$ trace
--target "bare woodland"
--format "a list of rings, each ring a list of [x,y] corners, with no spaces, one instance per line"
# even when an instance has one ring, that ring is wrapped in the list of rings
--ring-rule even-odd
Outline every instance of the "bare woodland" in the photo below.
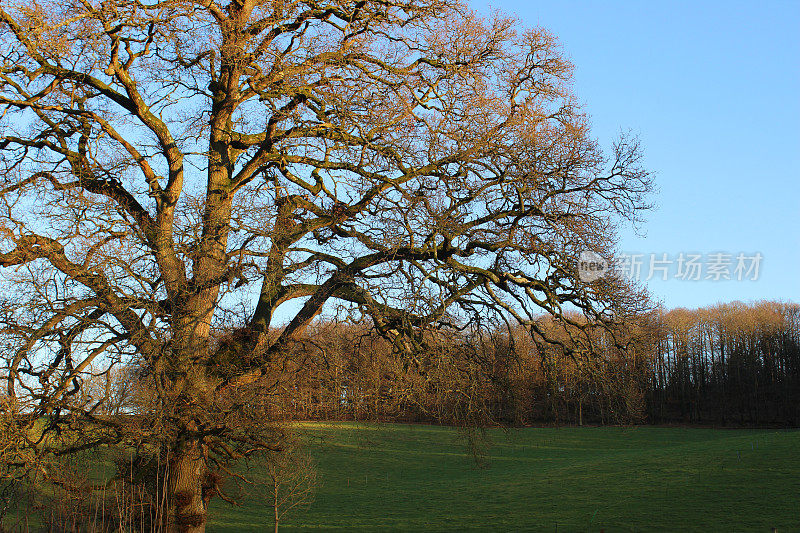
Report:
[[[733,303],[698,309],[653,310],[615,329],[615,339],[599,327],[593,333],[594,355],[581,358],[555,344],[537,345],[523,328],[490,330],[475,336],[448,335],[428,340],[422,367],[408,365],[403,355],[364,325],[317,323],[308,329],[302,351],[306,363],[303,373],[288,367],[280,383],[292,393],[276,392],[274,402],[283,397],[282,411],[300,420],[377,420],[451,424],[461,426],[521,426],[541,424],[605,424],[656,423],[711,424],[731,427],[755,425],[795,427],[800,419],[800,305],[766,301],[753,304]],[[570,338],[557,322],[542,316],[538,323],[552,339],[560,337],[568,344]]]
[[[597,359],[599,342],[627,354],[630,337],[618,326],[648,307],[641,290],[613,277],[581,283],[574,260],[582,249],[613,256],[617,223],[637,220],[651,185],[636,139],[623,137],[605,154],[591,136],[588,117],[570,90],[571,67],[551,34],[540,28],[524,29],[502,15],[485,20],[457,2],[433,0],[383,1],[115,0],[11,1],[0,5],[0,99],[2,316],[4,422],[15,436],[4,467],[41,479],[58,477],[51,461],[100,449],[121,449],[119,480],[136,470],[151,485],[158,482],[155,521],[168,532],[204,532],[210,498],[225,496],[219,481],[238,459],[282,450],[282,422],[292,398],[285,374],[320,371],[319,360],[309,356],[313,329],[332,322],[368,329],[424,387],[444,367],[465,386],[442,388],[458,398],[470,398],[481,357],[479,338],[519,329],[533,345],[550,347],[577,362]],[[471,402],[438,402],[466,421],[476,419]]]

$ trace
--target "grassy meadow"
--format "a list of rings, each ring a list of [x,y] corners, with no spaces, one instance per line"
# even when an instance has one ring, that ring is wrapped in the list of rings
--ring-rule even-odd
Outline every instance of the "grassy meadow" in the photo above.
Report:
[[[489,432],[490,445],[478,465],[462,434],[452,428],[385,424],[306,423],[302,426],[317,464],[319,484],[313,504],[290,514],[280,528],[286,531],[374,531],[378,530],[413,531],[741,531],[800,531],[800,431],[707,429],[647,427],[621,428],[532,428]],[[215,499],[208,530],[212,532],[264,531],[271,527],[271,509],[267,498],[251,487],[235,508]],[[263,468],[255,463],[243,466],[253,475]]]

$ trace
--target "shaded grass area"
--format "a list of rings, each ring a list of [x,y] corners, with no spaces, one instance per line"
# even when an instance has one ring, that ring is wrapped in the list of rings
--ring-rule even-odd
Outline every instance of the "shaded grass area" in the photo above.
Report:
[[[282,530],[517,531],[771,531],[800,531],[800,431],[703,429],[646,427],[630,428],[533,428],[488,432],[492,444],[484,456],[487,466],[478,467],[461,434],[451,428],[426,426],[307,423],[301,429],[309,439],[321,482],[312,505],[287,517]],[[269,502],[254,489],[235,508],[217,500],[213,505],[209,532],[262,531],[271,527]],[[245,467],[252,475],[261,469],[256,462]]]

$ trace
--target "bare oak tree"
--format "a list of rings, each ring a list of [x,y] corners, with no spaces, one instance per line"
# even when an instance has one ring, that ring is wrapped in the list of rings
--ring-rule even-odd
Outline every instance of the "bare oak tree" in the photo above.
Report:
[[[269,454],[264,462],[266,479],[265,488],[266,499],[272,509],[275,533],[279,532],[280,523],[290,511],[307,506],[313,501],[314,492],[317,487],[317,479],[315,467],[309,454],[295,438],[285,444],[280,452]]]
[[[498,16],[485,20],[453,0],[7,0],[0,7],[0,147],[4,177],[0,194],[1,264],[6,292],[2,314],[8,401],[29,419],[47,421],[28,444],[53,455],[96,446],[146,442],[166,452],[170,470],[165,527],[170,531],[204,531],[210,496],[209,471],[251,451],[277,446],[268,433],[241,421],[269,417],[269,404],[253,396],[310,323],[324,310],[369,318],[375,329],[412,357],[426,327],[476,328],[492,317],[519,322],[541,337],[535,318],[543,312],[566,317],[565,309],[582,312],[593,325],[623,315],[634,300],[622,282],[610,276],[583,284],[574,261],[580,250],[590,249],[608,257],[613,253],[615,223],[636,218],[651,183],[635,140],[622,137],[606,156],[590,134],[589,119],[570,91],[571,67],[551,34],[542,29],[518,30],[514,20]],[[123,417],[104,414],[105,395],[79,393],[88,378],[123,367],[134,368],[143,396]],[[212,329],[235,326],[231,342],[215,343]],[[75,431],[69,439],[50,439],[68,427]],[[282,303],[287,319],[274,319]]]

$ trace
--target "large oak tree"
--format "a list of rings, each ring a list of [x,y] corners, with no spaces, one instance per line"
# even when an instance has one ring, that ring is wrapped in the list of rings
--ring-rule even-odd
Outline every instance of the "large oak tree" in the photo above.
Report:
[[[0,194],[1,261],[6,291],[3,313],[7,390],[11,405],[56,434],[60,424],[80,425],[83,435],[45,451],[55,453],[140,439],[170,451],[168,531],[203,531],[210,494],[207,473],[221,456],[235,457],[271,443],[242,429],[241,417],[251,406],[239,392],[257,385],[322,311],[364,318],[411,357],[424,341],[425,327],[466,328],[496,317],[518,321],[538,336],[536,316],[580,311],[593,325],[624,314],[632,302],[626,285],[612,276],[582,283],[574,259],[585,249],[612,256],[617,222],[636,218],[651,183],[634,140],[622,137],[606,155],[590,135],[589,120],[570,89],[571,67],[551,34],[540,28],[523,30],[502,15],[486,20],[453,0],[20,0],[0,5],[0,148],[3,178]],[[123,416],[101,416],[105,395],[82,393],[91,377],[125,364],[148,389],[148,400]],[[215,342],[214,329],[236,327],[226,343]],[[54,441],[41,437],[32,443],[43,449]]]

